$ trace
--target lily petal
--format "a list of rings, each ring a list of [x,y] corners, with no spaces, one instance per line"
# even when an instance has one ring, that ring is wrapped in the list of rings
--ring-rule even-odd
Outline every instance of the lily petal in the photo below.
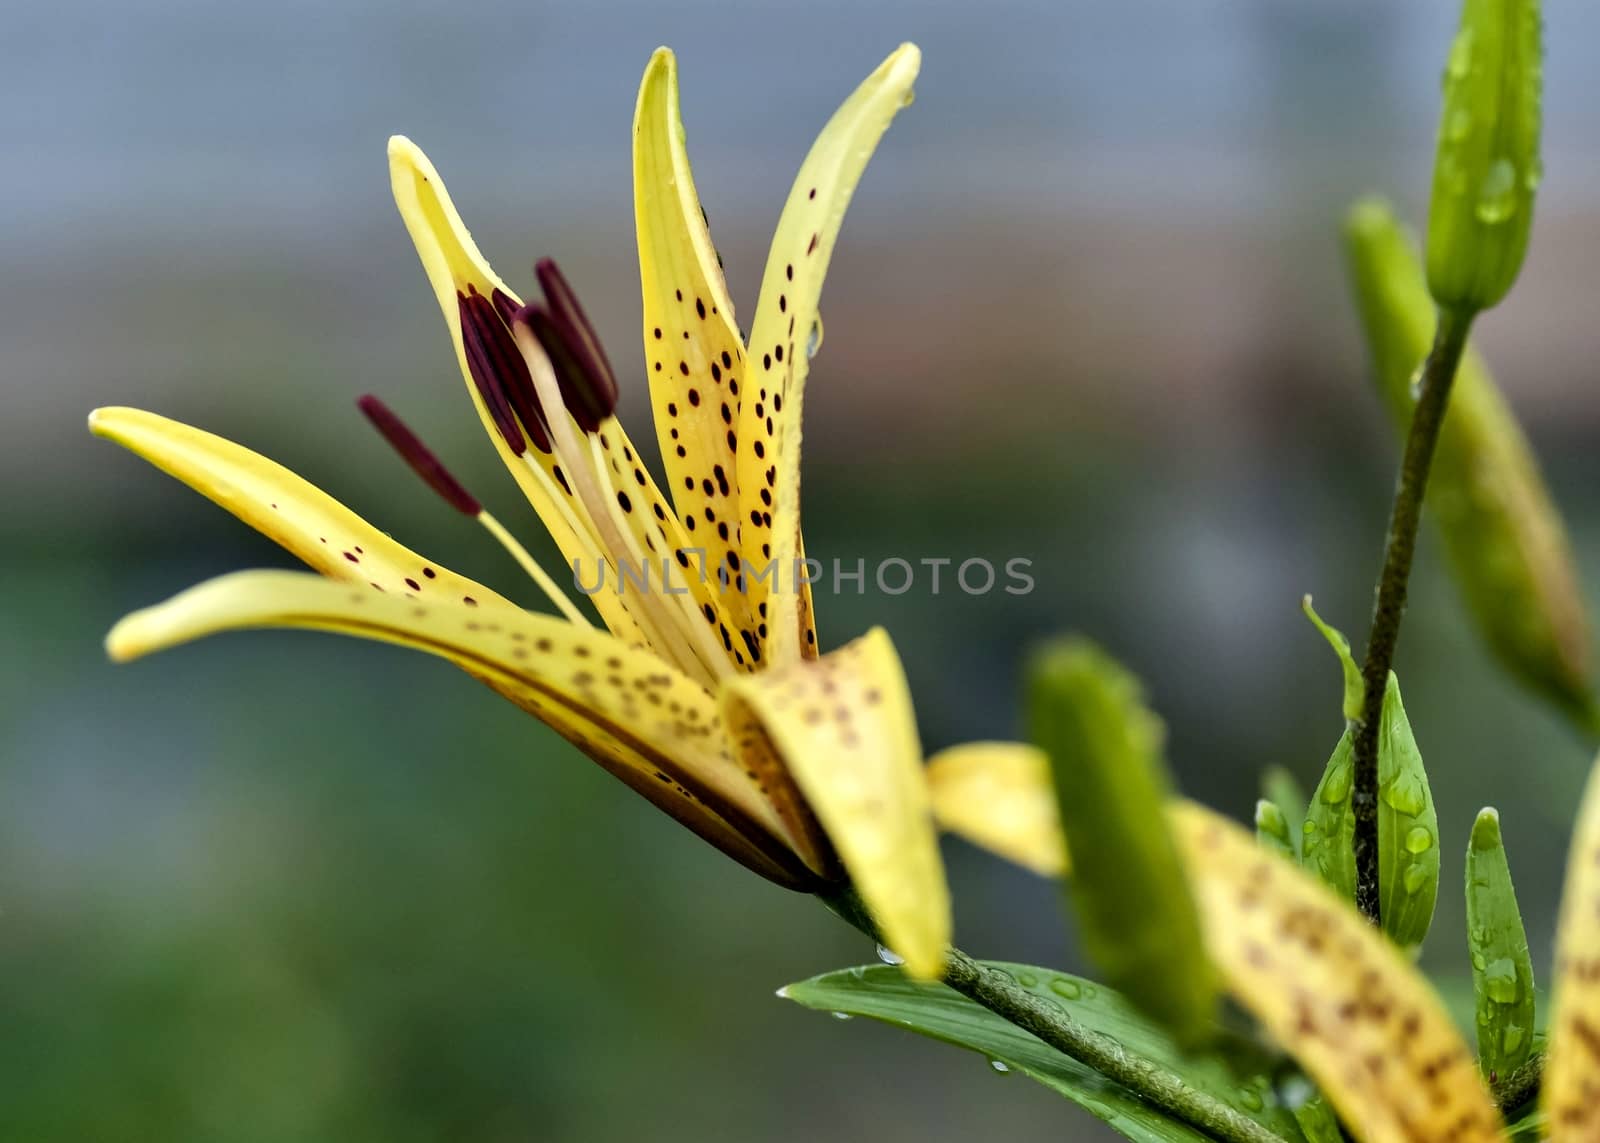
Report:
[[[1421,1139],[1476,1143],[1506,1139],[1501,1119],[1466,1046],[1436,994],[1400,951],[1319,881],[1257,843],[1249,832],[1200,805],[1179,801],[1169,814],[1204,922],[1207,950],[1234,994],[1314,1078],[1358,1138],[1369,1143],[1409,1143]]]
[[[467,358],[460,311],[462,297],[475,294],[493,300],[500,309],[516,310],[522,301],[489,266],[464,225],[440,176],[424,153],[404,136],[393,136],[388,147],[393,196],[440,305],[469,395],[492,444],[567,560],[594,566],[590,539],[574,529],[568,518],[579,510],[570,487],[551,454],[530,448],[520,457],[505,440],[472,377]],[[615,592],[599,591],[589,596],[612,633],[642,642],[622,599]]]
[[[816,661],[804,661],[726,682],[724,705],[730,727],[759,728],[786,767],[822,826],[889,946],[904,959],[909,974],[933,980],[942,974],[951,927],[949,898],[921,766],[922,759],[911,702],[900,661],[886,632],[877,629]]]
[[[874,148],[896,113],[910,101],[921,57],[916,45],[904,44],[888,57],[841,106],[821,132],[801,168],[784,209],[771,247],[749,342],[749,378],[741,378],[738,485],[745,557],[760,566],[773,559],[786,584],[801,546],[799,511],[800,427],[803,391],[810,358],[821,335],[818,305],[824,276],[849,201]],[[749,584],[751,609],[768,603],[769,659],[780,664],[814,649],[814,631],[800,622],[809,605],[800,591],[770,590],[766,583]]]
[[[671,493],[683,525],[716,564],[732,555],[733,572],[739,572],[739,534],[743,519],[737,485],[736,416],[746,375],[744,346],[734,321],[733,307],[694,182],[685,146],[675,56],[662,47],[653,54],[640,86],[633,127],[634,200],[643,301],[644,344],[656,426]],[[754,635],[741,594],[732,592],[722,600],[739,625]]]
[[[1571,844],[1558,929],[1556,957],[1557,976],[1541,1099],[1548,1121],[1549,1139],[1556,1143],[1600,1139],[1600,766],[1597,762],[1589,779]]]
[[[1051,787],[1050,764],[1044,752],[1029,744],[1002,742],[976,742],[945,749],[929,759],[926,778],[930,792],[933,812],[940,827],[1048,878],[1064,876],[1069,872],[1068,851],[1056,808],[1049,795]]]
[[[223,576],[122,620],[107,638],[114,659],[127,660],[220,631],[272,627],[293,627],[336,632],[412,647],[451,661],[554,728],[615,775],[710,842],[762,875],[790,887],[814,887],[815,881],[782,839],[783,826],[743,767],[730,756],[713,696],[647,652],[633,649],[611,635],[541,614],[403,599],[297,572],[255,571]]]
[[[515,605],[481,584],[443,568],[391,539],[388,535],[290,470],[240,445],[194,427],[137,408],[110,407],[94,410],[88,420],[92,433],[118,443],[194,489],[279,544],[324,576],[426,601],[466,602],[489,608],[519,610]]]

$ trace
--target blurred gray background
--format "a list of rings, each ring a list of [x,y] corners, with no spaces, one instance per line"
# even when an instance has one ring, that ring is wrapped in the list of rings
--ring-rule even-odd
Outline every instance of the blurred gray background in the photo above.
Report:
[[[386,395],[524,537],[535,527],[480,439],[425,281],[389,197],[383,142],[402,131],[430,152],[484,249],[520,285],[538,254],[561,258],[629,379],[623,416],[648,441],[630,205],[629,125],[640,70],[657,43],[678,50],[691,154],[738,304],[749,314],[771,226],[811,136],[853,85],[902,39],[926,52],[916,105],[895,122],[852,207],[824,297],[827,334],[807,402],[807,540],[814,555],[1031,557],[1038,584],[1032,596],[824,595],[817,602],[825,644],[885,623],[907,659],[927,747],[1015,733],[1017,664],[1031,642],[1062,629],[1089,631],[1148,678],[1185,789],[1243,816],[1267,762],[1314,781],[1340,730],[1338,668],[1297,611],[1302,592],[1353,634],[1364,626],[1397,449],[1372,395],[1339,267],[1337,221],[1355,194],[1383,189],[1420,221],[1452,4],[1441,0],[1193,0],[1045,3],[422,2],[0,2],[0,575],[0,1139],[329,1142],[1058,1138],[1095,1135],[1077,1110],[973,1057],[862,1021],[840,1025],[772,998],[781,983],[872,956],[817,905],[758,882],[662,818],[547,732],[446,666],[397,651],[301,633],[232,636],[114,669],[99,644],[114,619],[212,574],[287,558],[185,489],[83,431],[90,407],[125,402],[193,421],[279,458],[421,550],[533,602],[501,552],[429,497],[364,428],[350,402],[366,389]],[[1600,11],[1582,0],[1548,0],[1547,177],[1523,282],[1480,337],[1542,455],[1590,584],[1600,583],[1600,409],[1593,323],[1600,268],[1600,105],[1592,62]],[[1441,811],[1447,856],[1463,850],[1473,810],[1498,804],[1542,967],[1572,809],[1590,749],[1492,671],[1425,546],[1399,667]],[[1081,966],[1051,887],[952,844],[959,940],[976,953]],[[1465,974],[1457,859],[1450,859],[1427,964],[1444,978]]]

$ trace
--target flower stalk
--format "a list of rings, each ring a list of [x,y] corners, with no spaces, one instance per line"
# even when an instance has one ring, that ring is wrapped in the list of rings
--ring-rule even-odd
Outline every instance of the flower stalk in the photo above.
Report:
[[[1152,1061],[1132,1053],[1116,1039],[1082,1025],[1063,1008],[1029,992],[1007,974],[951,946],[947,951],[943,983],[958,993],[1066,1055],[1090,1067],[1170,1115],[1225,1143],[1285,1143],[1277,1134]],[[819,895],[828,908],[874,941],[880,940],[872,918],[849,888],[835,894]]]
[[[1454,379],[1466,346],[1474,314],[1441,307],[1434,344],[1419,370],[1417,400],[1407,438],[1389,522],[1372,623],[1362,668],[1364,702],[1361,716],[1356,723],[1353,744],[1353,772],[1354,854],[1357,908],[1376,925],[1381,921],[1378,825],[1378,742],[1384,696],[1403,618],[1418,529],[1431,465]]]

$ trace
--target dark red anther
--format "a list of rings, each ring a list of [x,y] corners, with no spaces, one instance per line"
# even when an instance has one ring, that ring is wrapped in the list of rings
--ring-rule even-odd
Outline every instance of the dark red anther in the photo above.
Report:
[[[550,443],[541,412],[532,396],[533,390],[527,367],[501,315],[501,304],[470,289],[468,293],[457,293],[464,352],[470,374],[500,434],[514,454],[524,455],[529,439],[542,452],[550,452]]]
[[[535,273],[547,300],[551,326],[558,335],[570,361],[574,387],[587,391],[582,403],[588,411],[605,410],[597,415],[602,419],[613,414],[618,402],[618,386],[601,340],[585,313],[569,283],[551,258],[543,258],[536,263]],[[554,361],[557,351],[541,332],[541,340]],[[567,397],[570,406],[573,398]]]
[[[437,457],[387,405],[375,396],[369,394],[358,398],[357,405],[378,431],[418,476],[455,509],[470,517],[479,516],[482,506],[448,470]]]

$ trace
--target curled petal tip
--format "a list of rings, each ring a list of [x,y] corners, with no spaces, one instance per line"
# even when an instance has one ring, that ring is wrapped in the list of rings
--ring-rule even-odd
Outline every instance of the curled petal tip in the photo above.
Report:
[[[123,663],[139,658],[149,650],[149,640],[141,634],[143,612],[134,612],[116,623],[106,637],[104,643],[107,654],[112,662]]]

